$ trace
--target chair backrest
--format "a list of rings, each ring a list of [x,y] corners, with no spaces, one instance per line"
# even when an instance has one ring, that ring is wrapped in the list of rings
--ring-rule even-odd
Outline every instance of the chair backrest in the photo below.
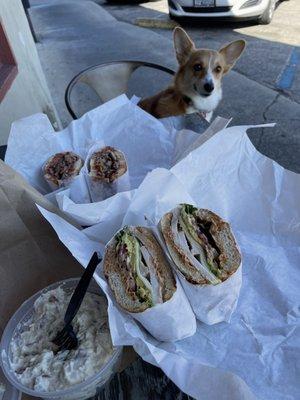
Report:
[[[77,83],[81,82],[86,84],[96,92],[101,102],[104,103],[126,92],[128,88],[128,82],[133,72],[140,67],[147,67],[162,71],[174,76],[174,71],[161,65],[139,61],[132,61],[126,60],[124,61],[118,61],[96,65],[82,71],[73,78],[68,85],[65,94],[65,100],[66,106],[69,112],[74,119],[78,119],[78,115],[72,106],[71,99],[72,92]]]

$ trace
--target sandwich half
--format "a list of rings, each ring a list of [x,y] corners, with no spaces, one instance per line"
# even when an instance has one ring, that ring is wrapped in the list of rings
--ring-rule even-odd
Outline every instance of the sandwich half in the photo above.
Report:
[[[48,183],[57,187],[63,186],[66,182],[78,175],[83,165],[83,161],[80,156],[70,151],[63,152],[57,153],[50,157],[46,162],[43,169],[45,179]]]
[[[173,273],[161,247],[153,234],[149,228],[128,226],[119,231],[109,243],[106,249],[103,266],[105,276],[118,304],[124,309],[133,313],[142,312],[149,308],[161,303],[163,303],[171,299],[176,290],[176,282]]]
[[[115,181],[127,172],[127,165],[126,160],[124,154],[120,151],[110,146],[107,146],[95,152],[91,156],[89,163],[89,174],[93,181],[96,181],[106,183],[111,183]]]
[[[177,207],[163,216],[160,222],[160,228],[171,257],[179,271],[180,271],[187,281],[193,284],[211,284],[215,285],[224,281],[228,278],[237,270],[241,263],[241,256],[235,240],[230,228],[229,224],[216,214],[206,209],[200,209],[188,204],[182,204]]]

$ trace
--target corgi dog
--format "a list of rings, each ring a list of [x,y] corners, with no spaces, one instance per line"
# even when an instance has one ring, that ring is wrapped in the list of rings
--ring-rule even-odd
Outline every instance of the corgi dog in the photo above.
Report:
[[[176,27],[173,34],[174,46],[177,60],[179,64],[179,68],[175,75],[173,84],[155,95],[141,100],[138,104],[140,107],[157,118],[161,118],[193,113],[199,113],[209,121],[214,111],[222,98],[222,79],[225,74],[228,73],[242,53],[247,43],[243,40],[238,40],[225,45],[219,51],[204,49],[196,49],[195,45],[189,36],[182,28]]]

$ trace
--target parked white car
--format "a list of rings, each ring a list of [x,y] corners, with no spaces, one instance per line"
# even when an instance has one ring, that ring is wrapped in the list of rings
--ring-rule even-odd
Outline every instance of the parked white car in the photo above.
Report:
[[[184,17],[185,18],[195,17],[223,19],[223,20],[238,19],[257,19],[262,24],[269,24],[272,20],[276,5],[279,0],[168,0],[170,17],[175,19]]]

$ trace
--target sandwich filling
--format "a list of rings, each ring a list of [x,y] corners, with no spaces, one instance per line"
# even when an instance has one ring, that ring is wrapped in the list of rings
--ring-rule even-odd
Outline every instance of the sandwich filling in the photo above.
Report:
[[[69,151],[67,152],[58,153],[51,157],[49,161],[46,164],[44,171],[46,179],[50,179],[52,181],[58,186],[61,182],[68,179],[73,176],[78,175],[83,164],[81,158],[76,154]]]
[[[155,266],[155,261],[153,256],[147,248],[130,229],[126,227],[116,235],[116,253],[118,262],[125,278],[126,291],[130,294],[132,298],[138,298],[140,302],[146,304],[147,308],[163,302],[162,286],[160,283],[160,277],[157,273]]]
[[[210,284],[219,284],[222,280],[222,267],[220,264],[220,258],[221,252],[210,230],[211,226],[211,222],[201,219],[196,208],[188,204],[183,204],[180,208],[176,209],[173,213],[171,225],[171,229],[177,245],[184,250],[190,262]]]
[[[102,181],[107,183],[111,183],[121,176],[126,173],[127,169],[126,161],[123,153],[112,147],[108,146],[96,152],[91,156],[90,163],[90,175],[96,180]]]

